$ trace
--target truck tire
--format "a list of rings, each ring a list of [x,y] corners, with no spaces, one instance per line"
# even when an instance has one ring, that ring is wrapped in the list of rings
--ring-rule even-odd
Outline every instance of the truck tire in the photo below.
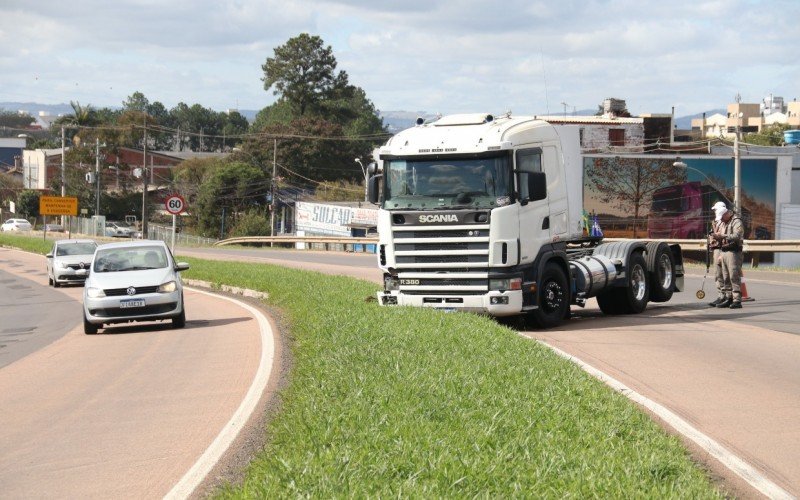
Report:
[[[647,269],[645,259],[641,252],[631,254],[626,273],[627,282],[625,287],[614,288],[597,295],[598,304],[602,312],[609,315],[624,314],[637,314],[645,311],[649,296],[649,286]]]
[[[665,302],[670,300],[673,294],[675,286],[675,267],[673,257],[668,244],[664,242],[649,242],[647,245],[647,268],[649,273],[650,289],[649,297],[652,302]]]
[[[533,310],[531,314],[536,325],[541,329],[551,328],[559,325],[567,317],[570,305],[569,290],[566,276],[562,267],[553,262],[549,262],[545,266],[540,281],[538,291],[538,308]]]

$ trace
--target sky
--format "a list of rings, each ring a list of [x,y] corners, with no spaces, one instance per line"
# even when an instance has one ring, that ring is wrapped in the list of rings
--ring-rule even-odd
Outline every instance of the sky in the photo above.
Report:
[[[275,48],[303,32],[322,37],[353,84],[362,88],[378,109],[448,114],[466,112],[553,114],[596,108],[607,97],[625,99],[631,114],[675,112],[678,117],[724,107],[739,94],[743,102],[759,102],[770,93],[789,101],[800,96],[800,70],[796,39],[800,7],[798,0],[612,0],[506,1],[440,0],[77,0],[0,0],[0,102],[68,103],[74,101],[95,107],[118,107],[136,90],[170,108],[182,102],[222,111],[227,109],[260,110],[277,98],[263,87],[263,65]]]

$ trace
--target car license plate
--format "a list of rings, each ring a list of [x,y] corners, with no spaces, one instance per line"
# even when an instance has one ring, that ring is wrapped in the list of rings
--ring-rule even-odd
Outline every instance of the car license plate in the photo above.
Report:
[[[145,301],[142,299],[133,299],[129,300],[124,300],[120,301],[120,308],[136,308],[145,306]]]

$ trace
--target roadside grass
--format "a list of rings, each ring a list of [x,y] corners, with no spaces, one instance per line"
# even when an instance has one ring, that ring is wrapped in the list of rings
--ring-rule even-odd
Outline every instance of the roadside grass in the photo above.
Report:
[[[15,234],[8,232],[0,232],[0,246],[5,246],[12,247],[31,252],[45,254],[51,250],[53,246],[53,240],[45,240],[41,238]]]
[[[344,497],[605,497],[712,498],[720,496],[703,472],[692,462],[678,439],[668,435],[633,404],[539,344],[522,338],[489,318],[409,308],[383,308],[366,299],[374,296],[375,286],[367,282],[268,265],[210,261],[191,258],[187,277],[269,292],[269,303],[286,313],[294,360],[289,386],[282,392],[282,408],[266,429],[269,445],[250,465],[244,484],[225,486],[217,495],[225,498]]]
[[[722,496],[675,436],[670,436],[632,403],[538,343],[528,340],[490,319],[468,314],[448,314],[428,309],[384,308],[367,299],[375,296],[374,283],[269,265],[182,258],[192,264],[185,277],[269,292],[269,304],[284,312],[288,325],[293,363],[288,384],[281,394],[282,406],[266,428],[268,444],[249,466],[243,484],[223,486],[215,495],[222,498],[351,497],[453,497],[718,498]],[[46,253],[45,242],[24,242],[29,238],[0,235],[0,244]]]

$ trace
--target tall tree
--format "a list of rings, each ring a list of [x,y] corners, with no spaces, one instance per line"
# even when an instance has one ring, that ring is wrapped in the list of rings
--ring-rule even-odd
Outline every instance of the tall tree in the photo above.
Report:
[[[336,85],[342,83],[336,72],[336,61],[330,46],[325,47],[320,37],[303,33],[289,40],[285,44],[274,49],[274,57],[268,58],[262,68],[264,72],[264,88],[268,91],[274,87],[273,93],[290,102],[299,116],[303,115],[322,100],[328,98]]]

